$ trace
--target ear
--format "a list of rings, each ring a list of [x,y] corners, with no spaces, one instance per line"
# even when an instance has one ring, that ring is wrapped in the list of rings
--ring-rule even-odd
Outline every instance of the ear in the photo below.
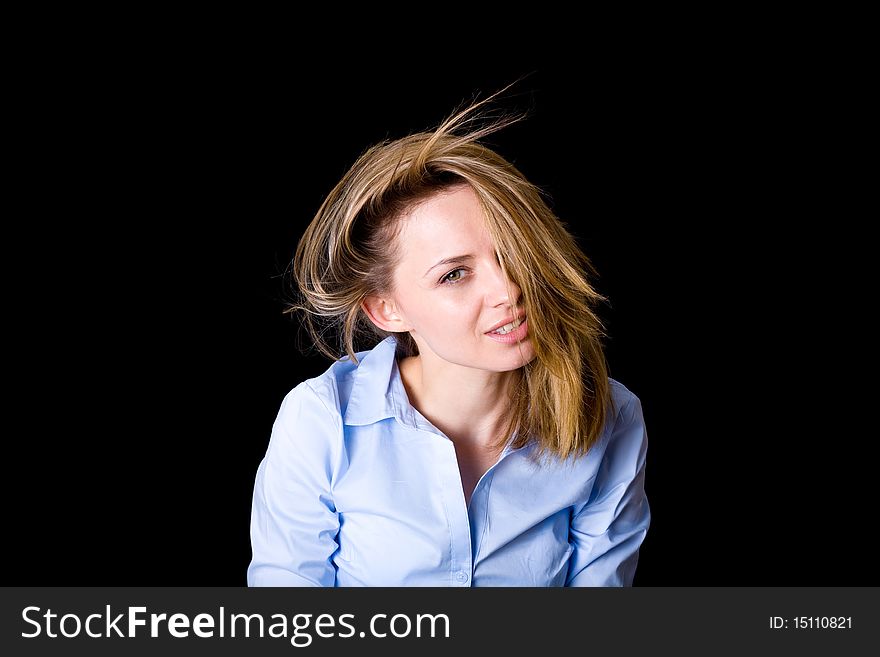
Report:
[[[364,299],[361,305],[362,308],[372,322],[381,329],[391,332],[404,332],[410,330],[410,328],[400,313],[391,299],[385,297],[369,296]]]

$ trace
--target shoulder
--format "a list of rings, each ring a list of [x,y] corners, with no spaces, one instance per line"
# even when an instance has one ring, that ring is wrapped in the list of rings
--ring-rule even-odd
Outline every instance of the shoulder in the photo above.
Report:
[[[297,415],[303,410],[303,406],[312,407],[317,410],[323,409],[327,414],[335,419],[340,418],[344,414],[351,392],[353,381],[359,366],[346,357],[334,362],[320,375],[303,380],[287,393],[282,402],[280,416]],[[356,351],[359,364],[373,350]]]
[[[301,381],[284,396],[274,422],[267,452],[268,472],[286,472],[309,463],[316,471],[332,472],[332,466],[338,459],[343,431],[339,402],[339,383],[344,377],[343,368],[337,367],[343,363],[337,361],[321,374]]]
[[[610,394],[612,401],[612,405],[609,410],[612,418],[615,422],[623,416],[630,415],[637,411],[641,412],[641,402],[638,396],[631,391],[622,383],[614,379],[609,377],[610,390]]]
[[[300,422],[303,411],[322,411],[330,418],[340,415],[340,396],[339,391],[344,382],[345,376],[336,362],[323,373],[318,376],[303,380],[287,393],[282,401],[279,418],[285,420],[296,419]]]
[[[609,410],[606,428],[606,456],[610,456],[627,461],[644,462],[647,445],[647,436],[641,402],[638,396],[621,383],[613,379],[609,379],[611,395],[614,404]]]

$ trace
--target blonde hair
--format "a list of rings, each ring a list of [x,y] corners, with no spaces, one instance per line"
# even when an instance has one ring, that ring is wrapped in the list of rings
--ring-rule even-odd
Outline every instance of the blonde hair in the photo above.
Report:
[[[607,414],[613,412],[604,346],[605,328],[593,308],[606,299],[588,281],[597,273],[572,236],[543,200],[542,192],[505,159],[477,141],[523,117],[507,115],[479,125],[479,109],[511,85],[451,115],[432,132],[420,132],[392,141],[386,140],[366,150],[327,196],[298,244],[292,265],[299,298],[285,312],[304,311],[304,324],[317,350],[335,361],[347,355],[357,365],[356,344],[361,338],[372,344],[391,335],[371,322],[361,306],[368,295],[380,296],[394,290],[393,276],[399,254],[397,236],[402,216],[426,199],[460,185],[469,184],[480,201],[503,273],[520,287],[536,358],[521,367],[522,375],[511,388],[509,420],[505,432],[493,446],[498,450],[514,435],[511,447],[524,447],[534,439],[536,458],[551,455],[561,459],[586,454],[602,433]],[[396,333],[399,358],[418,354],[418,348],[409,333]],[[332,331],[340,341],[338,351],[331,347],[326,335]]]

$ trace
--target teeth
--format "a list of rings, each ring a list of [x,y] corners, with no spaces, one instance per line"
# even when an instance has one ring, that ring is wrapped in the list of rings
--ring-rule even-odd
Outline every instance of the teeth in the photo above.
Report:
[[[505,325],[491,332],[499,334],[504,334],[508,333],[518,327],[522,322],[520,319],[517,319],[512,322]]]

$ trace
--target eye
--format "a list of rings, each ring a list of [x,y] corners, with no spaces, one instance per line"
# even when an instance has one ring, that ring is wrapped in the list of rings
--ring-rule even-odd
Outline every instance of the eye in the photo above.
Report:
[[[462,280],[463,276],[453,276],[458,272],[462,272],[466,271],[462,268],[458,268],[449,272],[441,278],[440,283],[443,284],[457,284]]]

